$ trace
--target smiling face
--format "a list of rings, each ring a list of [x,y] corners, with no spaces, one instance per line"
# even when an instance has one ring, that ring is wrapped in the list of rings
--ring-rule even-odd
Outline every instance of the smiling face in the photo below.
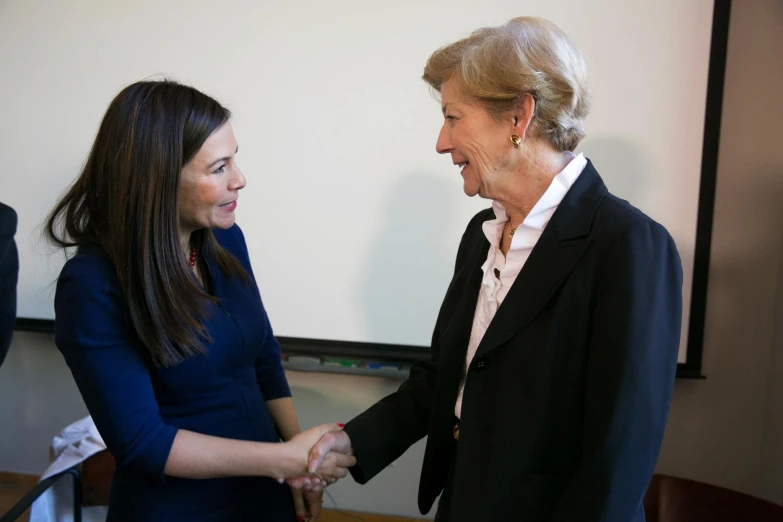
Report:
[[[183,167],[180,178],[178,194],[178,207],[181,232],[189,237],[191,232],[204,228],[212,228],[227,229],[234,225],[238,195],[238,191],[245,187],[246,181],[235,160],[238,146],[230,123],[225,123],[210,135],[194,157]]]
[[[436,145],[437,152],[441,154],[450,154],[454,164],[460,166],[464,184],[464,192],[470,197],[477,195],[490,199],[502,183],[504,175],[513,162],[513,147],[509,139],[512,134],[516,133],[516,118],[512,115],[500,121],[494,118],[475,100],[465,95],[456,80],[450,79],[441,85],[441,96],[444,121]]]

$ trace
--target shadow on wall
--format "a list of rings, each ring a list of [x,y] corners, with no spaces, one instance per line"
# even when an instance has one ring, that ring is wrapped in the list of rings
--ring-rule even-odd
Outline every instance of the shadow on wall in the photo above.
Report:
[[[371,251],[362,302],[368,337],[390,343],[428,346],[439,308],[452,275],[459,238],[467,223],[459,223],[460,231],[453,231],[458,198],[465,196],[456,190],[453,183],[441,176],[430,173],[411,173],[403,176],[389,195],[377,237]]]
[[[585,156],[590,159],[600,174],[611,193],[636,205],[644,196],[643,192],[650,175],[648,168],[644,161],[644,154],[635,144],[621,137],[600,136],[588,136],[577,149],[584,151]]]

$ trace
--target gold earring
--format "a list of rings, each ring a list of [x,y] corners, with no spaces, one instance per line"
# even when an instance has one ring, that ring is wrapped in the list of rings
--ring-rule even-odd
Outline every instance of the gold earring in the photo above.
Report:
[[[519,148],[520,142],[521,144],[521,139],[519,135],[513,134],[509,137],[512,143],[515,148]]]

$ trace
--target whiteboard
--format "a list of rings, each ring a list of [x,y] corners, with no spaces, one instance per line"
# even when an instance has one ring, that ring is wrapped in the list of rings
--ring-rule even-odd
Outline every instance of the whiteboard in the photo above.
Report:
[[[462,37],[480,26],[500,24],[517,15],[547,17],[567,32],[585,54],[592,77],[594,104],[586,123],[587,139],[577,148],[592,160],[612,192],[629,201],[669,229],[678,246],[684,267],[684,318],[680,363],[685,361],[699,192],[713,1],[571,0],[396,1],[212,1],[0,0],[0,155],[4,169],[0,182],[0,199],[19,213],[20,274],[18,316],[52,320],[54,284],[64,259],[41,240],[41,224],[59,196],[78,175],[108,103],[127,83],[163,75],[194,86],[231,108],[240,151],[237,159],[249,183],[240,195],[237,217],[247,240],[256,277],[277,336],[428,346],[440,302],[451,277],[458,242],[470,218],[490,202],[464,196],[458,169],[433,149],[442,120],[438,103],[420,77],[427,57],[437,48]]]

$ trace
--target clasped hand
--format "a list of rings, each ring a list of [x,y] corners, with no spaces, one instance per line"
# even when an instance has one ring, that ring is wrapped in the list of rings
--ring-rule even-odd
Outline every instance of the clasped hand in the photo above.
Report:
[[[313,491],[319,491],[348,474],[348,469],[356,464],[356,460],[353,454],[350,439],[339,424],[324,424],[299,433],[284,444],[286,448],[286,463],[276,479],[281,483],[287,481],[291,487],[298,490]]]

